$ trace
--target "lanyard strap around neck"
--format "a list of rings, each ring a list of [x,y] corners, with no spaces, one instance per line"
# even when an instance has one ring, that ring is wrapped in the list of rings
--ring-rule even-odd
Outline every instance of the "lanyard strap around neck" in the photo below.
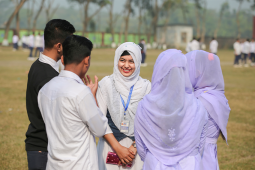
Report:
[[[127,101],[126,106],[125,103],[121,95],[120,96],[125,112],[124,110],[124,117],[126,114],[126,112],[128,108],[130,101],[133,89],[134,85],[130,88],[130,90],[129,95]]]

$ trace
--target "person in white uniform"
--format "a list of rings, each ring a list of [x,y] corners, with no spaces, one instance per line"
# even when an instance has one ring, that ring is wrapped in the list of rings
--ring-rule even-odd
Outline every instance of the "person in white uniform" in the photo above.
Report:
[[[150,92],[151,88],[151,84],[149,80],[144,79],[139,76],[142,56],[141,55],[141,47],[132,42],[127,42],[120,45],[115,51],[114,64],[114,70],[112,75],[104,77],[99,83],[97,94],[97,99],[99,107],[104,114],[108,119],[108,124],[106,132],[103,138],[100,138],[97,148],[98,150],[98,162],[100,170],[120,170],[124,169],[135,170],[142,170],[143,164],[140,157],[137,153],[134,135],[134,120],[138,103],[144,96]],[[120,166],[106,163],[106,159],[109,152],[115,152],[123,165],[132,163],[131,167]]]
[[[19,38],[17,34],[16,35],[16,30],[15,32],[12,39],[13,45],[13,51],[14,51],[18,50],[18,46]]]
[[[210,52],[216,55],[217,55],[218,45],[218,44],[217,40],[213,37],[211,42],[210,43]]]
[[[255,43],[253,38],[250,43],[250,54],[251,66],[253,66],[255,62]]]
[[[35,49],[36,47],[35,51],[35,55],[33,56],[37,57],[37,51],[40,55],[40,51],[41,53],[43,50],[43,38],[40,34],[39,32],[35,37]]]
[[[197,41],[195,37],[194,37],[191,43],[191,51],[195,50],[199,50],[200,49],[200,45],[199,41]]]
[[[245,67],[248,67],[247,60],[247,58],[250,53],[250,43],[248,38],[243,44],[242,48],[243,58],[243,63]]]
[[[29,55],[28,60],[34,60],[33,55],[32,57],[34,46],[35,41],[34,38],[34,31],[28,38],[28,46],[30,50],[30,54]]]
[[[38,103],[46,128],[48,139],[48,160],[46,169],[51,170],[51,169],[80,170],[98,170],[98,165],[96,145],[96,141],[94,136],[101,137],[105,134],[107,124],[107,120],[98,107],[96,101],[96,93],[98,85],[97,78],[95,75],[95,84],[91,81],[89,75],[87,81],[85,77],[85,85],[82,80],[83,79],[90,66],[91,52],[93,45],[91,41],[84,37],[74,35],[70,35],[63,43],[63,55],[61,59],[65,66],[65,70],[62,71],[59,76],[54,78],[46,84],[43,87],[39,92],[38,99]]]
[[[241,52],[242,50],[241,45],[239,39],[236,39],[236,41],[233,45],[235,58],[234,61],[234,67],[238,67],[239,63],[239,61],[241,58]]]

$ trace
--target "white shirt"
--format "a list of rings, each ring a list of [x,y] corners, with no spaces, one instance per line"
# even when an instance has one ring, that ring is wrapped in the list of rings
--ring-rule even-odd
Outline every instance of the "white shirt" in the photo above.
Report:
[[[27,40],[26,36],[22,36],[22,40],[21,38],[23,44],[24,42],[26,45],[27,41],[26,38]]]
[[[19,39],[20,38],[16,35],[13,35],[12,42],[14,43],[18,43]]]
[[[250,42],[250,51],[251,53],[255,53],[255,42]]]
[[[79,170],[98,170],[98,159],[95,139],[94,135],[101,138],[105,133],[108,122],[106,117],[105,117],[97,106],[94,98],[90,90],[75,73],[69,71],[63,70],[59,75],[43,86],[38,95],[38,103],[46,128],[48,139],[48,160],[46,169],[49,170],[55,169],[60,170],[72,170],[70,169]]]
[[[211,53],[217,53],[218,45],[218,44],[217,40],[212,40],[210,44],[210,49]]]
[[[241,49],[242,51],[241,46],[241,44],[239,42],[235,42],[233,45],[235,51],[235,55],[240,55],[241,53]]]
[[[186,52],[190,52],[191,50],[191,42],[188,42],[186,46]]]
[[[249,54],[250,52],[250,43],[247,41],[246,40],[243,44],[242,52],[245,54]]]
[[[49,57],[41,53],[40,52],[39,60],[40,62],[48,64],[52,67],[58,72],[59,72],[59,65],[56,61]]]
[[[31,34],[28,38],[28,44],[30,47],[34,47],[34,36],[32,35]]]
[[[190,46],[192,51],[197,50],[199,50],[200,49],[200,45],[198,41],[196,40],[194,40],[192,41]]]
[[[42,36],[38,35],[36,36],[35,37],[35,47],[43,47],[42,40]]]

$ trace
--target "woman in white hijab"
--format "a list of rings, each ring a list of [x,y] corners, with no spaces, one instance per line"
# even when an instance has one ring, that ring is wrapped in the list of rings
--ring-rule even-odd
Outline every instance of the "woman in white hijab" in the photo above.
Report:
[[[100,81],[97,93],[98,106],[108,119],[108,127],[106,133],[103,138],[100,138],[97,148],[98,154],[99,170],[120,170],[124,169],[137,170],[141,170],[143,166],[141,159],[137,153],[134,135],[134,120],[138,103],[145,95],[149,93],[151,89],[151,85],[150,81],[143,79],[139,76],[140,72],[141,58],[141,48],[133,42],[127,42],[120,45],[115,52],[114,65],[113,74],[105,77]],[[123,166],[109,164],[109,159],[112,159],[111,155],[108,157],[109,152],[115,152],[118,156]],[[128,167],[131,163],[132,167]]]

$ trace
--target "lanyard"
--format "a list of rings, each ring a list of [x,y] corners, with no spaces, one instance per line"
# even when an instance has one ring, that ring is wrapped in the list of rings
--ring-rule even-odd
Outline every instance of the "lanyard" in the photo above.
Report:
[[[125,109],[124,114],[124,119],[126,115],[126,110],[127,110],[129,105],[132,93],[134,85],[130,88],[130,90],[129,95],[127,101],[126,106],[125,103],[122,97],[121,98],[121,94],[120,96],[124,109]]]

